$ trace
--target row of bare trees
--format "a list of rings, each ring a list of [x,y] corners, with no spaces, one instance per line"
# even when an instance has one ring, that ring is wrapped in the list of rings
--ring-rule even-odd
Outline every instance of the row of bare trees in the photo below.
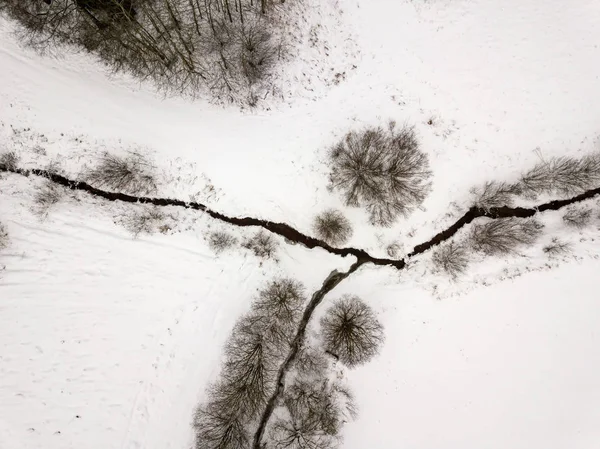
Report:
[[[356,296],[344,296],[332,304],[320,322],[321,341],[304,341],[286,373],[283,389],[271,418],[261,423],[261,418],[269,399],[276,391],[278,374],[290,354],[292,342],[296,337],[306,301],[303,285],[292,279],[280,278],[267,283],[254,300],[250,311],[237,322],[227,343],[219,379],[209,387],[206,400],[196,411],[194,418],[196,437],[196,449],[247,449],[259,447],[266,449],[333,449],[341,440],[341,429],[344,423],[355,416],[356,410],[352,393],[344,384],[341,372],[335,373],[332,368],[333,361],[337,360],[350,368],[366,363],[377,353],[383,340],[383,329],[372,309]],[[254,441],[255,435],[265,435],[259,441]],[[263,424],[266,432],[256,433]]]
[[[20,24],[18,33],[25,43],[41,51],[56,50],[58,45],[73,45],[98,55],[113,71],[125,71],[141,79],[151,79],[163,90],[193,93],[208,90],[219,99],[256,101],[256,97],[265,84],[279,54],[279,39],[273,31],[272,12],[275,6],[272,0],[3,0],[0,4],[0,11]]]

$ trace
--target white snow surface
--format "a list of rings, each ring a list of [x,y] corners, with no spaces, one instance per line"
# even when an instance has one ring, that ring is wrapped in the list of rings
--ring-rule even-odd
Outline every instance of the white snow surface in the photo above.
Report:
[[[302,64],[319,67],[302,78],[296,94],[254,111],[220,107],[201,101],[164,98],[124,77],[108,77],[101,66],[83,54],[44,58],[16,45],[10,24],[0,20],[0,150],[17,150],[27,168],[58,161],[67,174],[77,176],[103,151],[146,150],[163,177],[158,194],[183,199],[196,198],[229,215],[246,215],[284,222],[310,234],[312,216],[328,206],[344,209],[356,228],[350,244],[383,256],[387,244],[397,241],[405,252],[451,223],[471,203],[470,188],[491,179],[510,180],[542,158],[560,155],[579,155],[599,149],[600,97],[600,4],[597,0],[371,0],[340,0],[306,16],[305,22],[318,24],[322,46],[299,48],[300,61],[289,67],[286,92],[294,92],[294,70],[302,71]],[[276,275],[294,276],[312,293],[333,269],[347,269],[352,261],[280,241],[278,260],[261,263],[246,251],[214,255],[203,238],[210,229],[226,229],[241,238],[252,232],[224,226],[196,212],[169,210],[177,223],[172,232],[134,238],[117,223],[134,206],[103,202],[80,193],[66,197],[43,220],[32,212],[33,198],[42,181],[7,174],[0,179],[0,218],[10,234],[10,245],[0,257],[0,339],[0,449],[189,449],[193,443],[191,416],[207,385],[217,377],[223,342],[261,284]],[[600,333],[598,217],[586,231],[567,230],[556,213],[545,215],[546,240],[558,234],[573,244],[574,255],[550,261],[538,245],[510,258],[477,260],[462,281],[453,282],[431,271],[426,254],[400,274],[389,268],[364,266],[329,295],[319,311],[343,293],[357,293],[376,308],[387,331],[382,353],[372,362],[347,374],[359,402],[359,418],[345,427],[343,449],[450,448],[596,448],[600,439]],[[390,120],[414,125],[434,171],[433,189],[422,208],[390,229],[372,228],[361,210],[344,208],[338,196],[328,191],[324,161],[327,148],[349,130]],[[340,84],[327,82],[323,73],[345,71]]]

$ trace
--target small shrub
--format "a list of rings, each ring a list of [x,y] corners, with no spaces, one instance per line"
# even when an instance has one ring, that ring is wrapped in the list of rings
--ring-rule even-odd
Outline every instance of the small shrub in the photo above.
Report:
[[[154,193],[157,189],[157,184],[155,175],[153,172],[153,166],[141,155],[136,153],[132,154],[127,157],[121,157],[105,153],[97,166],[86,174],[86,181],[98,188],[105,187],[117,192],[133,194],[149,194]]]
[[[350,132],[330,150],[329,157],[331,187],[341,191],[348,206],[364,206],[370,215],[370,220],[373,225],[390,226],[399,214],[405,214],[422,203],[430,188],[429,178],[431,174],[427,156],[421,151],[413,128],[406,126],[397,131],[391,123],[388,129],[378,128],[369,128],[359,132]]]
[[[432,259],[433,264],[436,269],[442,270],[455,279],[466,271],[469,263],[467,248],[454,242],[451,242],[440,246],[433,252]]]
[[[502,218],[492,220],[487,222],[473,225],[470,234],[470,241],[474,249],[482,252],[487,255],[491,255],[508,254],[512,253],[519,247],[533,244],[540,234],[543,227],[540,223],[533,219]]]
[[[588,208],[579,208],[575,207],[567,211],[563,216],[563,220],[565,224],[571,227],[580,228],[580,229],[586,226],[590,223],[592,216],[592,210]]]
[[[252,237],[245,240],[242,246],[247,249],[253,252],[254,255],[262,259],[269,259],[274,258],[278,247],[278,244],[274,237],[265,231],[261,229]]]
[[[350,221],[339,211],[334,209],[329,209],[317,215],[314,219],[313,229],[318,238],[332,245],[341,245],[347,242],[352,235],[353,231]]]
[[[217,255],[221,253],[237,244],[237,238],[229,233],[222,231],[216,231],[211,233],[208,237],[208,242],[210,249],[214,251]]]
[[[542,162],[527,172],[521,177],[520,184],[525,193],[532,195],[557,192],[564,195],[569,195],[581,193],[587,189],[597,187],[600,183],[600,154],[590,154],[581,158],[561,157]]]
[[[543,247],[543,251],[551,257],[558,257],[556,256],[567,254],[571,252],[572,246],[570,243],[561,241],[558,237],[554,237],[551,242],[551,243]]]
[[[137,238],[141,234],[152,234],[159,230],[160,225],[166,217],[158,207],[147,207],[139,209],[135,209],[127,213],[122,220],[123,226]]]
[[[0,154],[0,168],[4,168],[6,170],[13,171],[18,168],[18,164],[20,159],[16,152],[12,151],[4,152],[4,153]]]
[[[492,182],[487,182],[480,188],[472,191],[476,198],[475,199],[474,205],[487,211],[492,208],[497,207],[512,206],[513,202],[513,196],[519,192],[519,188],[517,185],[509,184],[504,182],[490,181]]]
[[[391,258],[397,258],[401,252],[402,248],[400,244],[394,242],[388,245],[387,244],[386,251],[387,255]]]
[[[378,353],[380,345],[383,341],[383,328],[372,309],[358,297],[346,295],[334,303],[321,320],[321,328],[325,350],[337,356],[341,362],[351,368],[365,363]]]
[[[7,230],[5,226],[0,222],[0,250],[3,250],[7,248],[9,243],[9,235]]]
[[[48,214],[50,209],[62,199],[64,193],[62,188],[50,181],[45,181],[41,188],[40,187],[34,196],[34,212],[41,217],[45,218]]]

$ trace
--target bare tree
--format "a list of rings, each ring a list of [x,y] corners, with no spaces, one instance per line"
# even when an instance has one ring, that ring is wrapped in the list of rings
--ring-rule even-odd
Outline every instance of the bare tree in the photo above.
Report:
[[[314,219],[313,229],[318,238],[332,245],[341,245],[347,242],[352,235],[353,231],[350,221],[339,211],[334,209],[329,209],[317,215]]]
[[[334,303],[321,320],[321,329],[324,346],[327,351],[337,356],[341,362],[351,368],[366,363],[378,353],[380,346],[384,339],[383,328],[370,306],[356,296],[346,295]]]
[[[491,208],[495,207],[512,206],[514,195],[520,193],[521,189],[519,185],[515,184],[511,184],[503,182],[491,181],[492,182],[487,182],[480,188],[475,188],[472,191],[475,196],[475,201],[474,205],[487,211]]]
[[[265,288],[259,291],[258,297],[253,303],[252,308],[255,313],[262,316],[270,318],[283,325],[296,324],[300,317],[305,299],[304,288],[301,283],[289,278],[278,278],[268,283]]]
[[[252,237],[245,240],[242,245],[244,248],[248,249],[257,257],[263,259],[270,259],[275,257],[278,246],[278,244],[274,237],[265,231],[261,229]]]
[[[235,245],[238,241],[236,237],[226,232],[222,231],[216,231],[211,233],[208,237],[208,244],[211,249],[217,254],[219,254]]]
[[[590,188],[597,187],[600,183],[600,154],[594,153],[585,156],[581,158],[561,157],[542,162],[527,172],[521,177],[520,184],[524,192],[533,195],[556,192],[566,195],[578,194]]]
[[[274,422],[271,428],[270,436],[275,448],[282,449],[330,449],[339,439],[339,435],[342,424],[347,420],[355,417],[356,409],[353,396],[347,388],[338,382],[320,378],[298,378],[285,390],[284,405],[287,410],[287,416],[281,417]]]
[[[475,249],[489,255],[509,254],[514,252],[518,247],[530,245],[534,243],[541,233],[543,225],[534,219],[505,218],[486,221],[488,222],[474,224],[471,229],[470,236],[470,242]]]
[[[126,157],[122,157],[106,153],[102,157],[99,164],[85,175],[86,181],[99,188],[106,187],[114,191],[133,194],[150,194],[156,192],[157,188],[157,181],[154,172],[154,168],[144,156],[138,153],[132,153]]]
[[[219,403],[212,402],[208,405],[197,409],[194,418],[193,425],[196,431],[196,449],[248,449],[250,440],[247,424],[241,415],[232,409],[223,408]]]
[[[432,260],[434,267],[445,272],[454,279],[466,271],[469,263],[469,259],[466,245],[460,245],[454,242],[449,242],[438,247],[433,253]]]
[[[21,36],[24,42],[41,51],[51,51],[64,44],[75,46],[98,55],[113,71],[126,71],[139,78],[151,80],[160,88],[169,92],[185,92],[194,95],[201,91],[210,91],[221,100],[245,99],[249,92],[268,79],[277,58],[279,33],[270,32],[276,25],[268,13],[271,9],[252,0],[114,0],[4,0],[0,4],[0,11],[21,25]]]
[[[582,207],[571,207],[563,216],[563,220],[568,226],[581,229],[588,225],[592,218],[592,211],[590,208]]]
[[[348,206],[364,206],[369,213],[371,222],[377,225],[390,226],[399,214],[405,214],[422,203],[430,188],[429,180],[430,174],[428,157],[421,151],[413,128],[406,127],[396,130],[392,122],[387,130],[382,128],[369,128],[359,132],[350,132],[330,150],[330,181],[333,188],[341,191]]]

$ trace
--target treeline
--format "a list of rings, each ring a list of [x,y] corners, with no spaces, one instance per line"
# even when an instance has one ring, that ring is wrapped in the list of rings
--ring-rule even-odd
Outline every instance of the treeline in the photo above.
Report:
[[[1,0],[0,11],[20,24],[19,35],[26,44],[44,52],[62,44],[76,46],[99,56],[112,70],[128,72],[138,78],[153,80],[162,90],[192,93],[209,90],[217,99],[242,100],[254,103],[278,57],[279,39],[274,32],[272,15],[276,0],[11,0]]]

